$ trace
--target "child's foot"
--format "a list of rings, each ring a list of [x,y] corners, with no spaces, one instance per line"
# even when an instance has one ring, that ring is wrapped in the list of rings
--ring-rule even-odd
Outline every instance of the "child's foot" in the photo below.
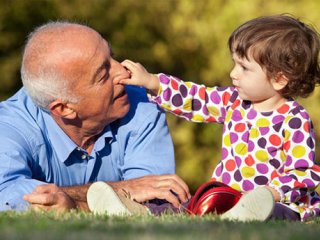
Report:
[[[275,203],[274,198],[272,194],[268,189],[263,187],[259,187],[243,195],[234,207],[229,210],[221,215],[221,219],[225,220],[246,221],[264,221],[268,219],[272,212],[274,208]]]
[[[102,214],[122,216],[123,215],[148,215],[149,213],[148,208],[124,196],[118,194],[113,190],[111,186],[103,182],[94,182],[89,188],[87,194],[87,200],[88,206],[91,211],[96,214]]]

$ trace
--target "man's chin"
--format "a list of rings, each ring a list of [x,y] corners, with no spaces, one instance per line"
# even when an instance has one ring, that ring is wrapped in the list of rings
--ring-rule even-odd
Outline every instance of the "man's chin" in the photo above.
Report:
[[[130,107],[130,104],[128,100],[127,102],[120,104],[118,104],[114,105],[114,112],[116,116],[114,120],[120,119],[126,116],[129,111]]]

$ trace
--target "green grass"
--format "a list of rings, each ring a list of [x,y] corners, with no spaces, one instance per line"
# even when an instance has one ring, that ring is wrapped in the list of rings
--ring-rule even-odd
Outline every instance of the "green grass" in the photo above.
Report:
[[[43,214],[32,212],[23,213],[5,212],[0,213],[0,239],[28,239],[37,240],[66,239],[71,240],[90,239],[164,239],[188,239],[197,240],[204,239],[233,240],[243,239],[247,240],[278,239],[284,240],[289,239],[319,239],[320,235],[320,218],[315,219],[314,221],[305,223],[297,222],[280,221],[258,222],[243,223],[235,222],[221,221],[213,215],[208,215],[203,217],[199,217],[184,215],[164,215],[160,217],[119,217],[97,216],[88,213],[74,212],[58,216],[59,215],[47,213]]]

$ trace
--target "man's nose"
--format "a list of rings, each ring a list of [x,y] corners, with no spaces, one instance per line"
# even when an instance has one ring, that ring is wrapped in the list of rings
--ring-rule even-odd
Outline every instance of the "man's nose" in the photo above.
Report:
[[[112,63],[114,70],[114,78],[113,80],[114,84],[118,84],[120,80],[127,78],[131,77],[130,76],[129,72],[127,71],[121,63],[116,60],[115,61],[113,58]]]

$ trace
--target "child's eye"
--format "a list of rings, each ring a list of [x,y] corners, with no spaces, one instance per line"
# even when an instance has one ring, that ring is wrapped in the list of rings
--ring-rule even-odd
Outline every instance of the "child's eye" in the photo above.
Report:
[[[248,69],[246,66],[242,65],[241,66],[244,71],[247,71]]]

